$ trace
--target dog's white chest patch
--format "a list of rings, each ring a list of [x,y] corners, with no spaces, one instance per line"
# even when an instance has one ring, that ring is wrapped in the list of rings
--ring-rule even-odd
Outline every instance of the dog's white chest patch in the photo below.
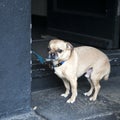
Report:
[[[64,76],[63,72],[60,72],[62,71],[58,68],[53,69],[56,71],[54,73],[60,77],[60,78],[64,78]]]

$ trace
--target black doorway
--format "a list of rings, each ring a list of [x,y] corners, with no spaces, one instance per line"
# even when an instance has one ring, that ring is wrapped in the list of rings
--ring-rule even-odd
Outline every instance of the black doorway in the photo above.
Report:
[[[120,46],[119,47],[119,42],[120,38],[119,37],[120,33],[119,29],[120,25],[119,26],[120,16],[119,8],[120,10],[119,0],[94,0],[90,1],[88,0],[80,1],[76,1],[70,0],[72,1],[66,0],[48,0],[48,33],[59,37],[63,39],[70,40],[76,42],[80,44],[87,45],[95,46],[96,47],[106,49],[118,49]]]

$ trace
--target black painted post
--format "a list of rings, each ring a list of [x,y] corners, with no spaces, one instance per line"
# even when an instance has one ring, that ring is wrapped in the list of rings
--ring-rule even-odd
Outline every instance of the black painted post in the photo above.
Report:
[[[30,7],[31,1],[29,0],[0,0],[0,116],[14,114],[19,112],[23,112],[28,111],[30,110],[31,86],[30,64],[30,16],[31,18]]]

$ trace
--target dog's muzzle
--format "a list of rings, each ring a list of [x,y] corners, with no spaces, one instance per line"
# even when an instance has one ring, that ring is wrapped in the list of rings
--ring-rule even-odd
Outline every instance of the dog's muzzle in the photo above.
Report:
[[[56,52],[53,52],[49,53],[49,54],[48,58],[52,60],[56,60],[58,57],[57,53]]]

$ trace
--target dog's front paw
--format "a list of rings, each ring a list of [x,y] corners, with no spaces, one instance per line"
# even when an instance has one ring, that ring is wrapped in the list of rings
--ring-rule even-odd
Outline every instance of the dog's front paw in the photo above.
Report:
[[[65,97],[65,98],[69,95],[64,93],[60,95],[64,97]]]
[[[67,103],[74,103],[75,102],[75,98],[71,98],[67,100]]]
[[[93,93],[91,92],[85,92],[84,94],[85,96],[89,96]]]
[[[93,96],[88,99],[91,101],[95,101],[96,99],[97,98]]]

